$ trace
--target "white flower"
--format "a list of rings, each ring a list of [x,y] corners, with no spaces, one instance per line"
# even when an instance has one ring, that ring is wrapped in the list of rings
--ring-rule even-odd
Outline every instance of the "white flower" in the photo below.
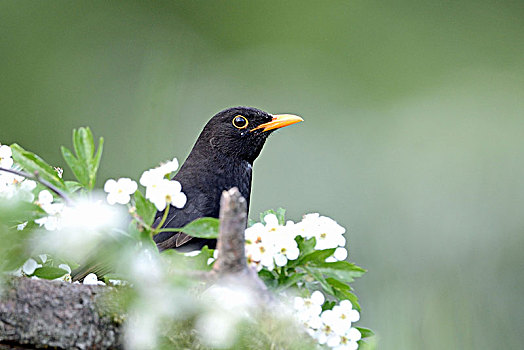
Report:
[[[91,273],[84,278],[83,283],[83,284],[88,285],[105,285],[105,283],[101,281],[99,281],[96,275],[97,274]]]
[[[246,255],[250,264],[256,266],[259,271],[263,266],[273,271],[275,265],[280,266],[285,266],[289,260],[293,260],[297,259],[300,252],[297,244],[295,240],[295,233],[292,222],[288,222],[286,226],[279,225],[277,217],[273,214],[269,214],[264,217],[265,225],[261,223],[257,223],[245,230],[246,248]]]
[[[12,155],[12,151],[10,147],[6,145],[0,145],[0,167],[4,168],[9,169],[12,167],[13,163]]]
[[[104,191],[108,193],[107,198],[107,202],[112,205],[116,203],[123,204],[129,203],[130,199],[130,195],[134,193],[137,189],[137,183],[129,178],[121,178],[116,181],[112,179],[107,180],[104,186]]]
[[[352,303],[348,300],[343,300],[331,310],[325,310],[320,316],[322,324],[314,334],[313,336],[321,344],[325,344],[329,347],[342,350],[347,349],[355,349],[359,346],[356,342],[361,338],[360,332],[355,328],[351,327],[353,322],[359,321],[360,316],[357,310],[352,309]]]
[[[345,233],[345,229],[330,218],[324,216],[320,216],[317,212],[313,214],[308,214],[304,216],[302,221],[296,224],[295,226],[299,234],[308,239],[312,237],[316,237],[316,244],[315,249],[320,250],[339,247],[343,247],[345,244],[345,239],[343,235]]]
[[[60,228],[60,224],[59,220],[57,216],[50,216],[43,217],[35,220],[35,223],[39,224],[40,226],[44,226],[45,229],[49,231],[54,231]]]
[[[38,204],[43,208],[49,205],[53,202],[53,195],[47,190],[43,190],[41,191],[40,191],[38,196],[38,200],[37,204]]]
[[[167,178],[170,174],[178,169],[178,162],[176,158],[173,158],[173,160],[162,164],[158,167],[145,171],[141,176],[139,181],[142,186],[146,187],[146,198],[148,198],[148,190],[150,190],[150,187],[156,187],[162,180]]]
[[[167,177],[168,176],[173,172],[177,170],[179,165],[177,159],[173,157],[173,160],[167,162],[162,164],[158,167],[156,169],[161,173],[163,177]]]
[[[300,321],[305,322],[309,322],[313,319],[317,318],[314,323],[317,324],[320,320],[318,318],[322,310],[322,306],[325,300],[324,295],[319,291],[314,291],[310,298],[294,297],[294,308],[297,312],[297,316]],[[321,325],[316,326],[311,328],[317,328]]]
[[[181,191],[181,186],[179,182],[172,180],[163,179],[158,182],[156,186],[152,187],[148,187],[149,193],[146,190],[146,196],[157,208],[160,211],[165,210],[167,203],[177,208],[183,208],[186,203],[187,199],[186,195]]]
[[[34,259],[31,258],[27,260],[22,267],[22,271],[27,275],[30,275],[34,273],[36,269],[42,267],[42,265],[37,263]]]
[[[38,195],[37,204],[49,215],[35,220],[35,222],[49,231],[53,231],[60,228],[60,215],[64,208],[63,203],[54,203],[54,198],[50,191],[46,190],[42,190]]]
[[[343,261],[347,258],[348,254],[347,250],[343,247],[339,247],[335,250],[334,254],[326,259],[326,262],[330,262]]]
[[[352,303],[348,300],[342,300],[339,305],[333,307],[331,316],[333,317],[333,321],[332,326],[337,334],[345,334],[351,327],[351,323],[359,320],[360,316],[359,311],[352,309]]]
[[[250,312],[255,309],[256,301],[253,297],[252,291],[244,286],[242,281],[236,281],[232,284],[216,284],[207,289],[203,294],[205,298],[204,301],[209,303],[209,307],[206,308],[206,312],[197,319],[196,328],[201,339],[206,345],[215,348],[228,348],[232,346],[236,336],[238,325],[241,321],[250,319]]]
[[[359,330],[355,328],[351,328],[344,334],[335,336],[330,338],[329,344],[333,344],[333,350],[355,350],[359,347],[357,341],[361,339],[361,334]]]

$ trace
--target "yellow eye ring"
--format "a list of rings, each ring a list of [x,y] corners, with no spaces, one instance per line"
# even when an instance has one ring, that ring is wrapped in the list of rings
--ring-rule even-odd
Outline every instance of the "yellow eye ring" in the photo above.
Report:
[[[232,121],[233,126],[234,126],[238,129],[243,129],[247,127],[249,123],[247,119],[243,116],[242,115],[238,115],[234,117]]]

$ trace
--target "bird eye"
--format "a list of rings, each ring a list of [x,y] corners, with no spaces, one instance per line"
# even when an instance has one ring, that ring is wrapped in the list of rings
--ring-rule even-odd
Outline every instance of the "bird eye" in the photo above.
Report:
[[[234,117],[232,123],[235,127],[239,129],[243,129],[247,127],[248,125],[248,121],[245,117],[241,115],[238,115]]]

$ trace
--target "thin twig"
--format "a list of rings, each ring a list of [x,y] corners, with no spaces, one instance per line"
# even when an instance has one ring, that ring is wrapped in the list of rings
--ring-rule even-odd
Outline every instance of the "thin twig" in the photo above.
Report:
[[[56,187],[46,180],[40,177],[38,171],[35,171],[34,174],[24,172],[12,169],[8,169],[0,167],[0,171],[2,171],[10,173],[30,179],[38,182],[45,186],[62,198],[67,205],[71,205],[72,201],[65,193]]]

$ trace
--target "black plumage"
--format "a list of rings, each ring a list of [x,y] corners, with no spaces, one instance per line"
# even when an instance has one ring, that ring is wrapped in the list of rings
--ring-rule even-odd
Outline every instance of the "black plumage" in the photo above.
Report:
[[[237,187],[246,200],[249,206],[252,178],[252,166],[254,161],[259,155],[268,136],[276,129],[301,121],[300,117],[289,115],[272,115],[259,109],[247,107],[234,107],[220,112],[211,118],[202,131],[188,157],[173,179],[180,182],[188,200],[186,204],[182,209],[170,208],[166,219],[161,228],[179,228],[200,217],[211,217],[218,218],[220,199],[223,190],[227,190],[233,187]],[[206,245],[213,249],[216,244],[216,240],[193,238],[177,231],[168,232],[164,231],[156,235],[154,239],[160,250],[174,248],[184,251],[199,249]],[[158,211],[153,226],[158,226],[164,213]]]

